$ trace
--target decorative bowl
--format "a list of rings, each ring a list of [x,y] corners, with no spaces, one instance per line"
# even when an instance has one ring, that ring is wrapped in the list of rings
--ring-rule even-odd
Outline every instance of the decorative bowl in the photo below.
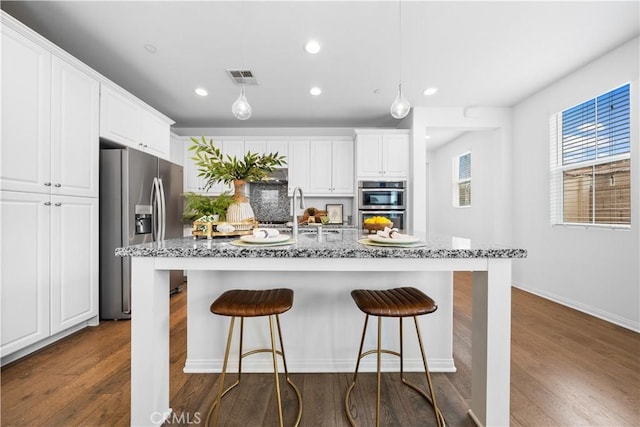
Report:
[[[369,231],[369,233],[371,233],[380,230],[380,231],[384,230],[385,227],[391,227],[394,223],[390,221],[391,222],[383,223],[364,223],[363,225],[365,229]]]

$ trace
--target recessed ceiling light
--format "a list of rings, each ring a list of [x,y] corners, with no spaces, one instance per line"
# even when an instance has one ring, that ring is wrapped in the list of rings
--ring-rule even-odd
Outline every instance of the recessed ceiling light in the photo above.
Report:
[[[320,50],[321,48],[319,43],[315,40],[309,40],[305,45],[304,47],[306,52],[312,54],[317,54]]]
[[[150,53],[154,54],[157,52],[157,48],[154,45],[150,44],[145,44],[144,47],[144,49],[148,51]]]
[[[433,87],[429,87],[431,88],[428,88],[423,91],[423,95],[428,96],[432,95],[438,92],[438,88]]]
[[[425,140],[428,140],[432,137],[430,135],[425,135]]]
[[[196,88],[195,91],[196,94],[203,97],[208,95],[208,91],[206,89],[202,88]]]
[[[312,87],[309,91],[311,95],[316,96],[320,95],[322,92],[321,88],[317,87]]]

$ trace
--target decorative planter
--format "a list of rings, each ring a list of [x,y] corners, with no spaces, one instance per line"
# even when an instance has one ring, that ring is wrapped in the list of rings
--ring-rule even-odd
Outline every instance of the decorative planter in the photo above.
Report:
[[[245,188],[246,182],[243,180],[234,180],[234,196],[233,194],[234,203],[229,206],[226,215],[226,219],[228,222],[235,223],[253,219],[255,215],[245,194]]]

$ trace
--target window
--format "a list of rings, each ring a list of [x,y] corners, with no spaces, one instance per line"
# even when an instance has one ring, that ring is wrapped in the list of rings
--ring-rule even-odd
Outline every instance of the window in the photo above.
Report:
[[[457,207],[466,207],[471,206],[471,153],[466,153],[454,158],[454,184],[453,205]]]
[[[551,222],[556,224],[629,225],[631,216],[630,143],[630,85],[628,84],[551,116]]]

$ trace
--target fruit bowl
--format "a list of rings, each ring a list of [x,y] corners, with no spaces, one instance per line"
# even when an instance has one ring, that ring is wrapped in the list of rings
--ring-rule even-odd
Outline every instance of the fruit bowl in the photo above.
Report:
[[[386,227],[391,227],[393,223],[390,221],[386,223],[364,223],[363,225],[365,229],[369,231],[369,233],[375,232],[379,230],[382,231]]]

